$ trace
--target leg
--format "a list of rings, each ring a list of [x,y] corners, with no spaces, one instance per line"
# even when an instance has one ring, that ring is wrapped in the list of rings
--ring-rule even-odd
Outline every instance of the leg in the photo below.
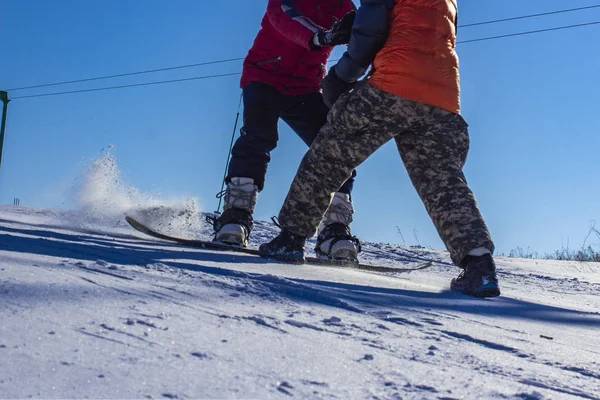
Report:
[[[296,96],[286,96],[284,102],[284,106],[280,116],[304,142],[309,148],[318,135],[320,130],[326,124],[329,108],[324,104],[321,93],[311,93],[306,95]],[[344,193],[350,196],[353,186],[356,173],[354,169],[350,178],[344,182],[338,192]]]
[[[360,249],[358,239],[352,236],[350,226],[353,220],[354,210],[351,199],[351,193],[357,171],[353,169],[351,177],[345,181],[335,194],[332,201],[319,226],[317,242],[315,248],[318,258],[331,259],[340,261],[357,262]],[[298,135],[309,147],[318,135],[320,130],[326,122],[329,109],[325,104],[321,93],[312,93],[302,96],[289,96],[285,98],[284,106],[281,117]]]
[[[462,170],[465,163],[469,147],[469,139],[467,125],[461,116],[429,106],[423,106],[424,123],[417,129],[411,130],[395,138],[397,145],[412,182],[423,202],[449,252],[454,263],[460,267],[471,250],[483,248],[493,252],[494,246],[473,194],[468,186]]]
[[[237,140],[232,150],[232,156],[229,166],[227,180],[228,184],[234,177],[252,178],[259,191],[263,189],[271,151],[276,148],[278,139],[277,125],[279,117],[281,100],[283,96],[275,89],[268,85],[260,83],[252,83],[244,88],[243,98],[244,102],[244,125],[241,131],[241,136]]]
[[[334,192],[351,176],[353,170],[384,144],[405,129],[408,119],[403,119],[404,103],[398,102],[395,97],[372,87],[367,83],[362,83],[352,92],[342,97],[338,100],[329,114],[327,122],[303,159],[279,216],[282,227],[297,235],[308,237],[313,235],[321,218],[329,206]]]
[[[279,116],[281,95],[271,86],[260,83],[252,83],[244,88],[244,126],[241,131],[241,136],[236,142],[232,150],[232,156],[226,180],[227,186],[225,193],[225,199],[224,212],[217,218],[210,218],[214,229],[214,240],[225,243],[246,246],[253,226],[253,214],[256,203],[258,191],[263,188],[271,151],[276,147],[278,138],[277,125]]]

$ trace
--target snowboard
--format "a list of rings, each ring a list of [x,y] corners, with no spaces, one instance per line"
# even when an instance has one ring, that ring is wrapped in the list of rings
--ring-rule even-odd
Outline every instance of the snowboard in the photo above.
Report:
[[[199,240],[186,239],[164,234],[157,231],[140,222],[131,216],[126,216],[125,219],[129,225],[138,231],[155,238],[175,243],[186,246],[222,251],[230,251],[259,256],[260,255],[257,249],[235,246],[216,242]],[[382,266],[358,263],[350,263],[330,260],[313,257],[306,257],[307,264],[331,267],[348,268],[366,271],[382,273],[397,273],[410,272],[424,269],[432,266],[434,262],[430,261],[420,262],[414,265],[407,267],[402,267]],[[278,261],[273,259],[265,258],[265,260]]]

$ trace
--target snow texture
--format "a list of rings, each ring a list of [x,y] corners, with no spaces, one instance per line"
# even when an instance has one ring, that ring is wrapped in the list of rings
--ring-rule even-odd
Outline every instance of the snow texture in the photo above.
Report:
[[[445,251],[364,242],[363,262],[401,266],[424,260],[435,260],[434,268],[389,276],[337,268],[286,265],[249,255],[188,248],[148,238],[129,227],[122,219],[124,212],[136,213],[177,234],[207,239],[210,231],[193,200],[167,203],[149,199],[119,184],[114,171],[91,170],[91,176],[101,176],[96,183],[82,184],[81,208],[75,211],[0,207],[0,398],[79,398],[392,399],[600,399],[600,264],[497,258],[502,297],[484,300],[449,292],[449,280],[458,274]],[[265,222],[257,222],[252,246],[275,235],[275,227]]]

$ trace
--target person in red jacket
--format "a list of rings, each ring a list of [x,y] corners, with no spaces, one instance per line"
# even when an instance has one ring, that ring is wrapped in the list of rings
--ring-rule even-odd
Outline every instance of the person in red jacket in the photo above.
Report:
[[[223,214],[213,220],[216,241],[245,246],[253,226],[253,216],[258,192],[264,188],[266,174],[272,151],[276,148],[278,137],[277,123],[281,117],[309,147],[325,123],[329,110],[322,97],[320,85],[326,73],[326,64],[334,46],[348,43],[355,14],[355,7],[351,0],[269,0],[261,28],[245,60],[241,81],[244,105],[244,124],[239,138],[232,149],[231,160],[226,178],[225,205]],[[333,200],[320,225],[316,249],[317,255],[333,259],[347,259],[356,260],[359,245],[358,240],[351,235],[349,226],[352,221],[353,209],[350,196],[355,176],[354,171],[333,196]]]

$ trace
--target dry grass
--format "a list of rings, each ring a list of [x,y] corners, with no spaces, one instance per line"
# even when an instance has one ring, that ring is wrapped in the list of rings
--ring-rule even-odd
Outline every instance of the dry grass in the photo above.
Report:
[[[568,244],[560,250],[541,256],[536,252],[531,250],[529,247],[526,249],[519,247],[510,251],[508,257],[535,259],[562,260],[589,262],[600,262],[600,243],[592,244],[588,244],[589,240],[595,237],[600,239],[600,231],[595,227],[596,223],[592,220],[590,229],[581,247],[577,249],[570,249]]]

